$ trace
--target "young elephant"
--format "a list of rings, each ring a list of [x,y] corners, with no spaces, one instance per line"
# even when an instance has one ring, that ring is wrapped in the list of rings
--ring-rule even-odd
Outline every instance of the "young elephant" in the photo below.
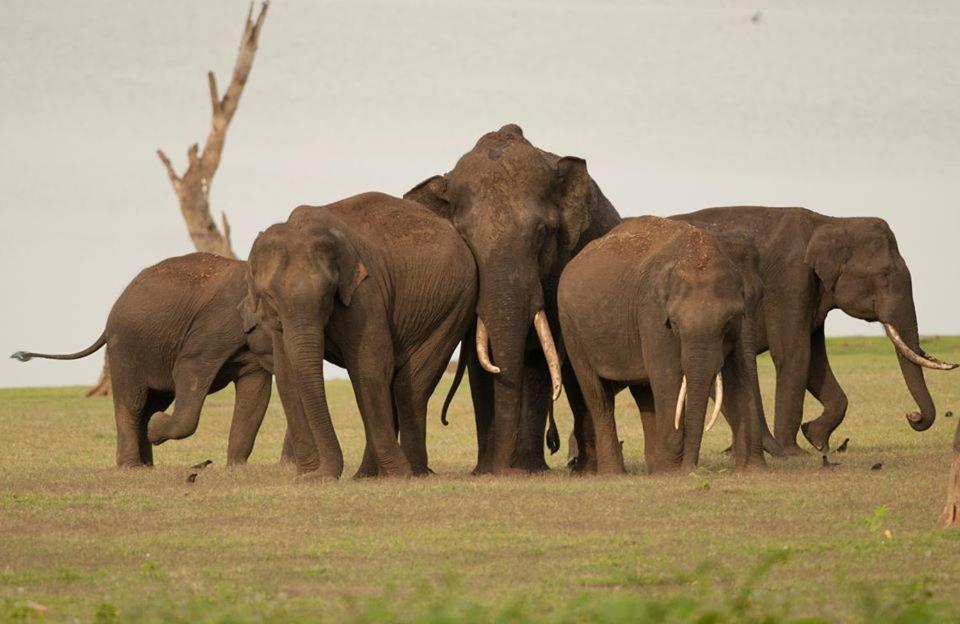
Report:
[[[760,407],[751,334],[742,329],[749,298],[741,274],[712,238],[692,226],[654,217],[626,219],[603,237],[589,244],[567,267],[559,281],[558,298],[560,322],[568,354],[585,399],[592,427],[579,421],[575,425],[582,461],[593,462],[600,473],[624,473],[624,465],[614,419],[614,398],[619,389],[629,387],[640,409],[644,432],[646,461],[649,472],[697,466],[710,390],[716,389],[714,417],[720,405],[734,432],[734,453],[738,467],[763,464]]]
[[[205,397],[232,382],[236,385],[236,398],[228,445],[228,463],[244,463],[250,454],[269,401],[272,386],[270,342],[265,332],[243,333],[238,305],[245,294],[246,263],[205,253],[195,253],[168,259],[141,271],[118,298],[108,317],[105,330],[93,345],[77,353],[62,356],[19,351],[11,356],[22,361],[39,358],[67,360],[83,358],[107,345],[117,431],[117,465],[123,467],[153,465],[152,444],[189,437],[196,429]],[[164,412],[176,398],[173,415]]]
[[[276,374],[299,473],[338,478],[344,469],[342,452],[330,418],[323,377],[323,359],[348,369],[368,438],[358,476],[426,474],[428,470],[425,434],[427,401],[443,373],[455,347],[473,320],[476,297],[476,270],[472,256],[452,225],[417,203],[371,192],[322,207],[302,206],[294,210],[286,223],[273,225],[257,237],[250,254],[250,290],[243,307],[245,329],[263,326],[271,333]]]

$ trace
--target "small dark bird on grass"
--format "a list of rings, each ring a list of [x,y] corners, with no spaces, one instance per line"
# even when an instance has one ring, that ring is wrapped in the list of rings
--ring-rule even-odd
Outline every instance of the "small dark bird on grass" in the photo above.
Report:
[[[822,462],[821,469],[827,469],[834,468],[840,465],[840,463],[829,462],[827,455],[823,454],[822,457]]]
[[[881,470],[883,465],[882,462],[877,462],[871,466],[871,470],[873,471],[877,471]]]
[[[200,470],[202,470],[213,463],[213,461],[209,459],[206,460],[192,466],[191,465],[191,469]]]
[[[952,415],[954,415],[953,411],[949,411],[945,412],[945,417],[949,418],[954,416]]]
[[[836,450],[837,453],[845,453],[847,450],[850,439],[849,438],[845,438],[843,442],[841,444]]]
[[[190,473],[186,479],[187,484],[188,483],[195,483],[198,476],[198,473]]]

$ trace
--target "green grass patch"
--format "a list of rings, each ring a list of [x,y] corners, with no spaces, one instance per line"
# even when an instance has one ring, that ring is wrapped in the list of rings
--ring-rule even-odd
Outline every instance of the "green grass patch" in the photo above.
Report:
[[[578,478],[565,471],[565,451],[550,458],[552,473],[516,479],[468,476],[476,457],[472,411],[466,386],[455,399],[448,428],[438,423],[439,404],[450,380],[446,377],[431,405],[428,438],[434,475],[424,479],[295,484],[291,467],[278,465],[284,427],[279,401],[273,400],[249,466],[228,468],[224,464],[233,396],[228,390],[209,398],[196,436],[156,447],[156,469],[119,471],[113,467],[115,436],[110,399],[84,399],[80,388],[0,389],[0,618],[10,621],[148,622],[396,621],[403,622],[834,622],[960,622],[960,531],[939,530],[934,523],[943,504],[955,421],[942,414],[960,408],[960,387],[954,374],[932,372],[926,375],[941,416],[929,432],[913,433],[902,416],[913,407],[886,339],[839,338],[828,341],[836,373],[851,399],[847,419],[834,436],[834,446],[849,436],[849,452],[831,458],[842,465],[824,472],[818,455],[772,462],[765,473],[740,474],[728,469],[729,429],[718,425],[705,439],[702,468],[694,475],[651,477],[644,473],[639,415],[625,394],[618,398],[618,423],[630,476],[623,478]],[[351,475],[363,453],[363,430],[348,381],[329,382],[329,401]],[[960,337],[924,340],[924,348],[945,359],[960,360]],[[760,363],[765,405],[772,414],[773,367],[765,356]],[[185,482],[189,466],[209,457],[215,461],[192,485]],[[557,418],[564,441],[572,425],[565,400],[558,402]],[[809,398],[805,418],[819,416],[818,404]]]

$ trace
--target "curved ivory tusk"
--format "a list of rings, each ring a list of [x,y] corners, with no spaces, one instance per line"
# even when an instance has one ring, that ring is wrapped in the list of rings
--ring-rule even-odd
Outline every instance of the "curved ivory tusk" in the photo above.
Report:
[[[686,399],[687,389],[687,382],[685,374],[683,377],[678,396],[675,417],[675,429],[679,431],[681,417]]]
[[[477,319],[476,336],[476,350],[478,359],[483,369],[492,374],[498,374],[502,371],[490,361],[488,349],[489,343],[489,337],[483,320],[478,315]]]
[[[723,396],[723,389],[722,374],[718,372],[716,377],[715,386],[714,409],[704,431],[706,434],[714,424],[721,411]]]
[[[559,358],[549,325],[544,311],[540,308],[534,317],[533,323],[547,362],[551,378],[552,386],[552,395],[553,401],[556,401],[560,396],[562,386],[561,367]]]
[[[939,370],[951,370],[957,368],[958,364],[947,363],[934,358],[926,358],[914,352],[903,340],[894,326],[888,323],[883,323],[886,332],[888,337],[901,355],[914,364],[927,368]]]

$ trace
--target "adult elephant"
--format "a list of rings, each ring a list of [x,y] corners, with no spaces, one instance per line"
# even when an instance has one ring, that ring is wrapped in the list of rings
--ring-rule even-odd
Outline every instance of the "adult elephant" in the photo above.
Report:
[[[710,425],[722,408],[734,432],[734,451],[737,467],[764,466],[759,389],[755,365],[754,331],[748,312],[759,296],[759,284],[744,277],[711,236],[687,224],[656,217],[628,218],[603,237],[591,243],[569,263],[560,280],[558,293],[559,313],[566,349],[583,393],[592,426],[575,422],[581,461],[595,462],[598,473],[625,473],[614,417],[614,396],[625,387],[629,387],[641,412],[647,469],[651,472],[697,467],[708,401],[713,391],[715,406]]]
[[[802,423],[804,391],[809,390],[824,407],[820,417],[801,426],[805,437],[820,452],[828,451],[830,434],[841,424],[847,410],[847,398],[831,370],[825,347],[824,324],[828,312],[836,308],[862,320],[881,322],[896,349],[903,378],[919,410],[905,415],[911,427],[919,432],[927,429],[935,422],[935,407],[923,377],[923,368],[947,370],[957,367],[925,354],[920,345],[910,272],[898,249],[896,238],[886,222],[878,218],[833,218],[805,209],[740,206],[712,208],[673,217],[720,236],[734,235],[750,240],[759,254],[763,292],[756,344],[760,353],[769,349],[777,371],[774,437],[788,455],[802,453],[796,439]]]
[[[588,243],[620,223],[620,217],[589,174],[584,159],[570,156],[560,157],[535,147],[526,139],[520,127],[510,124],[481,137],[472,150],[463,155],[450,172],[426,179],[404,196],[424,204],[451,222],[468,245],[477,265],[479,281],[476,332],[476,361],[470,365],[470,380],[477,422],[478,448],[477,473],[506,473],[547,468],[544,458],[544,432],[547,415],[563,384],[574,412],[582,413],[584,409],[572,370],[561,364],[554,336],[559,336],[556,306],[556,286],[564,266]]]
[[[429,471],[425,437],[426,404],[461,337],[472,322],[476,296],[476,269],[469,251],[451,225],[419,204],[378,193],[366,193],[325,206],[299,206],[285,223],[273,225],[257,237],[250,254],[249,292],[242,307],[245,330],[263,327],[270,333],[276,376],[300,475],[339,478],[343,469],[343,456],[328,410],[323,375],[323,359],[348,369],[368,439],[358,476],[425,474]]]
[[[246,263],[206,253],[195,253],[167,259],[140,272],[119,297],[110,311],[103,333],[93,345],[75,354],[53,355],[20,351],[11,356],[24,362],[34,358],[69,360],[83,358],[107,345],[117,432],[116,464],[121,467],[150,466],[154,463],[151,444],[192,436],[197,427],[205,397],[232,382],[236,385],[236,398],[228,445],[228,464],[244,463],[251,452],[271,395],[272,377],[272,357],[269,338],[264,331],[244,333],[238,306],[246,292]],[[164,412],[176,398],[172,415]]]

